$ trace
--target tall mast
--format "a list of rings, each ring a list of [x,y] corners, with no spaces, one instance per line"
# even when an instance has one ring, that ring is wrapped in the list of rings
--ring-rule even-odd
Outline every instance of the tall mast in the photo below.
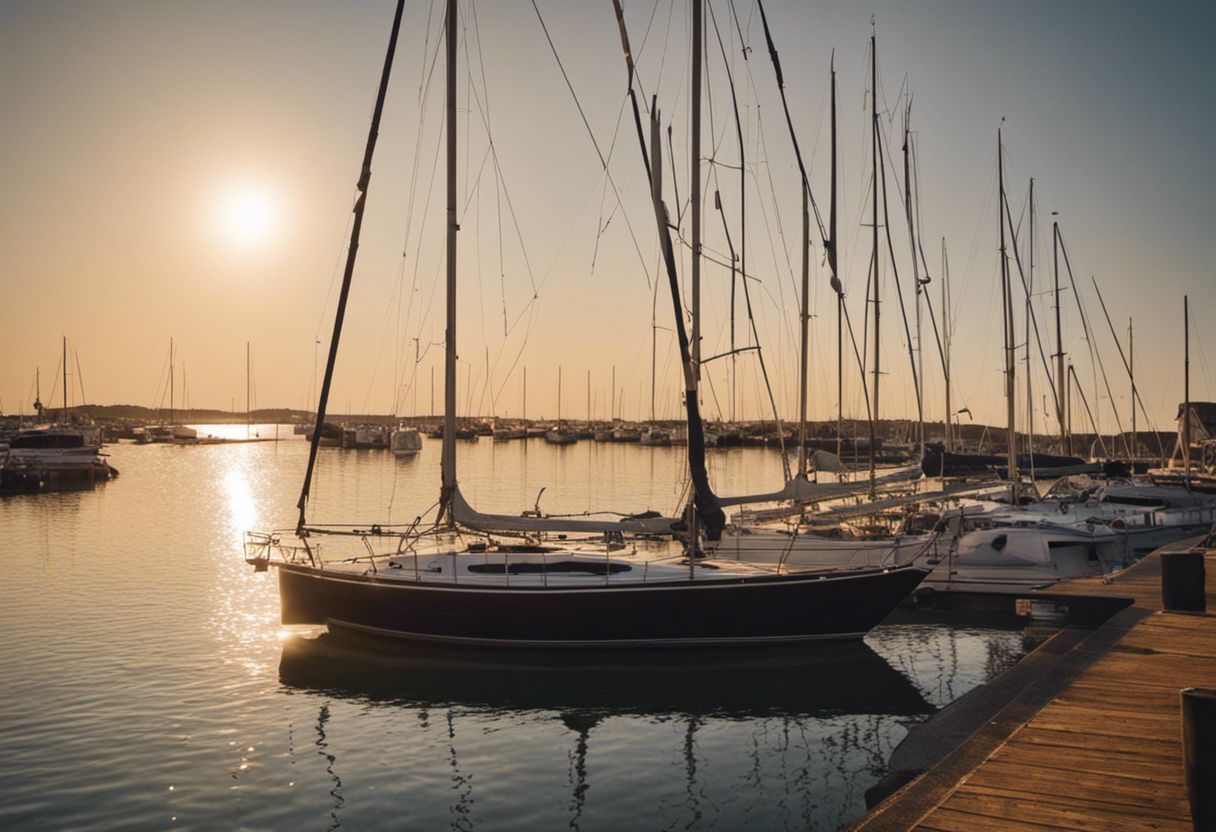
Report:
[[[837,274],[838,252],[837,235],[837,87],[833,52],[831,62],[831,102],[830,123],[831,127],[829,233],[829,243],[827,250],[832,284],[837,296],[837,392],[838,407],[836,452],[838,459],[841,455],[843,416],[843,324],[844,300],[843,289]]]
[[[809,259],[810,255],[808,191],[804,184],[802,188],[802,230],[801,245],[802,249],[801,280],[800,341],[799,388],[799,439],[797,476],[805,478],[807,471],[807,405],[808,359],[809,293]]]
[[[526,365],[523,369],[523,395],[521,413],[526,432],[527,424],[527,418],[526,414],[527,410],[526,405],[526,397],[527,387],[526,382],[527,376]]]
[[[880,373],[880,315],[878,201],[878,151],[879,131],[876,101],[877,94],[876,51],[876,35],[872,30],[871,43],[871,128],[872,150],[872,268],[874,323],[874,360],[872,390],[872,409],[869,428],[870,437],[869,452],[869,463],[872,492],[875,476],[875,459],[877,440],[877,425],[880,415],[879,405]]]
[[[616,384],[615,380],[616,376],[615,365],[612,365],[612,384],[610,392],[610,397],[611,401],[610,406],[610,420],[615,422],[617,417],[617,401]]]
[[[587,374],[587,417],[588,427],[591,423],[591,372],[589,368]]]
[[[1005,229],[1005,194],[1003,180],[1003,148],[1001,132],[998,127],[998,183],[999,197],[998,214],[1001,288],[1002,296],[1002,313],[1004,321],[1007,418],[1008,476],[1010,483],[1011,504],[1017,504],[1019,488],[1018,477],[1015,408],[1015,368],[1011,282],[1008,268]]]
[[[949,273],[946,240],[943,236],[942,241],[942,309],[943,329],[942,342],[944,361],[945,417],[945,451],[953,451],[952,420],[951,376],[950,369],[950,325],[949,321],[950,305],[948,293]]]
[[[318,406],[307,468],[297,506],[299,513],[297,531],[304,532],[306,518],[306,507],[322,431],[344,318],[354,269],[371,171],[371,165],[405,1],[398,0],[374,110],[357,187],[359,195],[356,201],[342,284],[336,309],[334,327]],[[445,433],[445,443],[451,432]]]
[[[652,351],[651,374],[650,413],[650,423],[654,424],[656,416],[656,389],[657,367],[657,303],[658,283],[656,279],[652,301]],[[733,319],[732,321],[732,334],[733,332]]]
[[[67,365],[67,356],[66,335],[62,336],[63,370],[62,378],[63,390],[63,419],[64,423],[68,423],[68,404]]]
[[[557,407],[556,411],[557,421],[557,427],[561,428],[561,409],[562,387],[562,370],[559,365],[558,372],[557,397]]]
[[[174,344],[172,336],[170,340],[169,363],[170,399],[169,422],[172,426],[174,422],[174,381],[175,377],[174,356]]]
[[[921,281],[912,203],[912,183],[910,161],[910,124],[911,96],[909,95],[904,114],[904,132],[902,149],[904,170],[904,197],[912,264],[912,273],[915,290],[914,300],[915,304],[916,357],[914,371],[923,375],[923,349],[921,308],[923,287]],[[917,395],[918,441],[923,455],[924,437],[924,419],[923,396]]]
[[[701,317],[700,312],[702,243],[701,238],[701,221],[702,197],[700,175],[701,149],[701,123],[703,19],[703,0],[692,0],[692,60],[690,96],[691,100],[691,137],[690,141],[691,169],[690,175],[691,205],[691,238],[692,254],[691,277],[691,353],[694,371],[699,381],[701,374]]]
[[[446,260],[447,270],[446,281],[445,380],[444,427],[441,461],[442,477],[440,512],[449,507],[456,488],[456,452],[455,445],[457,384],[456,349],[456,322],[457,212],[456,170],[457,158],[457,0],[448,0],[446,28],[446,77],[447,212]],[[449,526],[454,525],[450,510],[446,519]]]
[[[1136,405],[1137,393],[1134,374],[1134,345],[1133,320],[1129,316],[1128,331],[1129,346],[1128,351],[1128,368],[1131,391],[1131,427],[1132,435],[1131,448],[1133,461],[1138,455],[1138,438],[1136,422]]]
[[[1189,370],[1189,297],[1184,295],[1184,399],[1182,427],[1184,474],[1188,488],[1189,484],[1191,444],[1190,417]]]
[[[1056,355],[1057,405],[1060,433],[1065,453],[1071,455],[1072,451],[1072,443],[1071,436],[1066,424],[1066,384],[1061,319],[1060,288],[1058,264],[1059,256],[1059,240],[1058,221],[1053,220],[1053,262],[1056,338]]]
[[[250,342],[247,340],[246,371],[247,378],[246,389],[246,415],[247,437],[249,433],[251,405],[251,351]]]
[[[1029,222],[1028,245],[1028,267],[1025,306],[1025,342],[1026,382],[1027,408],[1026,412],[1027,424],[1027,434],[1026,445],[1032,479],[1034,475],[1034,419],[1031,362],[1031,299],[1034,288],[1034,213],[1035,209],[1034,194],[1034,177],[1029,180]]]
[[[660,133],[658,103],[652,99],[651,118],[651,192],[659,238],[673,306],[674,326],[683,374],[688,444],[688,460],[693,496],[688,514],[688,535],[690,551],[698,551],[701,525],[711,539],[717,540],[725,523],[725,516],[709,482],[705,459],[704,427],[699,410],[698,380],[688,336],[681,311],[682,305],[667,211],[662,199],[662,171],[659,138]]]

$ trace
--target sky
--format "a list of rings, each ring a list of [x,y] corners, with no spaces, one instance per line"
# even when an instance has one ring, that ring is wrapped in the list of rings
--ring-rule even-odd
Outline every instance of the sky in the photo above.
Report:
[[[7,0],[0,8],[0,397],[4,413],[30,412],[38,369],[43,402],[57,404],[61,337],[68,337],[71,403],[166,405],[168,342],[175,344],[174,403],[244,410],[248,343],[254,407],[312,407],[331,331],[357,180],[393,11],[391,2],[75,2]],[[942,237],[949,250],[954,404],[987,424],[1004,422],[996,202],[997,127],[1003,128],[1008,196],[1023,258],[1029,260],[1027,182],[1036,179],[1034,306],[1048,354],[1054,352],[1051,222],[1058,219],[1091,328],[1087,339],[1071,290],[1063,294],[1064,343],[1103,431],[1129,426],[1129,382],[1091,283],[1096,280],[1123,345],[1133,318],[1137,383],[1151,422],[1168,431],[1182,393],[1182,295],[1192,306],[1192,399],[1214,399],[1216,166],[1208,145],[1216,127],[1210,3],[899,1],[831,4],[772,1],[766,5],[814,195],[826,218],[828,191],[828,74],[833,55],[839,76],[841,274],[851,318],[861,340],[870,254],[869,36],[874,19],[895,276],[882,242],[881,417],[914,417],[916,400],[896,285],[912,310],[912,268],[901,194],[903,117],[909,92],[928,292],[940,316]],[[658,241],[627,97],[624,63],[611,2],[461,1],[458,110],[460,413],[555,417],[575,417],[649,418],[653,345],[657,417],[681,414],[667,286],[656,296]],[[443,121],[442,3],[408,1],[379,139],[330,412],[427,413],[442,399]],[[702,179],[704,183],[703,356],[730,349],[730,288],[724,217],[737,247],[745,239],[755,325],[783,419],[796,415],[800,208],[797,171],[755,2],[711,0],[707,20]],[[624,9],[646,107],[655,94],[664,127],[665,203],[689,234],[689,0],[629,0]],[[812,228],[810,417],[836,416],[836,309],[817,231]],[[763,418],[769,412],[755,350],[707,363],[702,394],[709,417]],[[922,359],[925,417],[939,420],[945,407],[940,359],[925,312]],[[740,223],[740,171],[726,67],[734,81],[744,136],[747,223]],[[1037,346],[1030,356],[1036,429],[1053,410]],[[856,360],[845,363],[845,416],[866,413]],[[739,281],[735,347],[751,344]],[[1025,355],[1019,356],[1019,421],[1026,424]],[[1018,344],[1026,342],[1019,289]],[[687,282],[690,256],[682,247],[680,273]]]

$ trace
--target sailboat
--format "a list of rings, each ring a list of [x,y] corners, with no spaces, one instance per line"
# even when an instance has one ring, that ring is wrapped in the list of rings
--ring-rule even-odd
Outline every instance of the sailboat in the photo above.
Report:
[[[708,482],[695,376],[681,314],[673,250],[661,197],[657,112],[652,127],[654,203],[673,302],[686,389],[690,473],[694,496],[687,515],[688,556],[651,560],[614,556],[609,535],[580,544],[498,543],[483,530],[504,521],[536,532],[545,528],[545,518],[484,516],[472,510],[459,491],[456,464],[456,263],[457,207],[456,178],[457,2],[448,0],[446,13],[447,267],[444,430],[440,506],[435,526],[422,532],[342,527],[338,532],[367,546],[367,555],[324,561],[313,536],[336,531],[308,524],[306,511],[318,444],[314,438],[301,492],[295,545],[286,544],[279,533],[247,535],[246,559],[258,570],[277,567],[283,624],[314,624],[415,641],[511,647],[643,647],[858,639],[885,617],[922,579],[928,570],[912,566],[796,573],[749,564],[714,563],[697,558],[701,534],[714,539],[725,521]],[[324,419],[350,286],[378,129],[402,16],[403,0],[398,0],[359,183],[351,239],[317,417],[318,430]]]
[[[1216,403],[1193,402],[1190,397],[1189,297],[1184,297],[1184,401],[1178,406],[1178,436],[1174,452],[1166,467],[1149,470],[1149,476],[1155,485],[1184,487],[1189,490],[1216,493]]]
[[[568,445],[576,443],[579,439],[577,432],[565,426],[561,418],[562,378],[561,369],[559,366],[558,373],[557,400],[557,421],[555,425],[546,431],[544,438],[547,443],[557,445]]]
[[[7,447],[0,451],[0,491],[53,490],[89,487],[112,478],[118,474],[103,457],[99,430],[91,425],[75,423],[69,416],[68,393],[68,355],[66,337],[63,337],[63,405],[59,419],[51,424],[16,431],[7,441]],[[43,408],[38,390],[33,407],[41,417]]]

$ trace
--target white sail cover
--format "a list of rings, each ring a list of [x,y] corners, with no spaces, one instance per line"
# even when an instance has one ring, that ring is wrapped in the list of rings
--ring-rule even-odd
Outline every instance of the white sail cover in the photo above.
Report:
[[[629,534],[671,534],[682,521],[676,518],[658,516],[632,517],[622,517],[616,520],[603,520],[560,517],[547,517],[502,515],[481,513],[472,508],[457,487],[453,493],[451,509],[454,522],[466,528],[489,532],[556,532],[598,534],[608,532],[619,532]]]

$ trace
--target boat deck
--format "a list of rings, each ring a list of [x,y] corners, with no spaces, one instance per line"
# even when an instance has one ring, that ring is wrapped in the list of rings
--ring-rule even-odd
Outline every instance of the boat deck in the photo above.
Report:
[[[1164,548],[1114,578],[1080,578],[1052,588],[1056,597],[1129,599],[1132,604],[1095,630],[1066,629],[1026,658],[1032,677],[1001,701],[971,735],[921,775],[856,823],[853,830],[976,830],[1190,830],[1192,826],[1183,777],[1179,690],[1188,687],[1216,687],[1216,555],[1206,556],[1207,614],[1162,613],[1160,552],[1193,546],[1195,539]],[[983,688],[970,708],[984,708]],[[1054,652],[1056,661],[1043,661]]]

